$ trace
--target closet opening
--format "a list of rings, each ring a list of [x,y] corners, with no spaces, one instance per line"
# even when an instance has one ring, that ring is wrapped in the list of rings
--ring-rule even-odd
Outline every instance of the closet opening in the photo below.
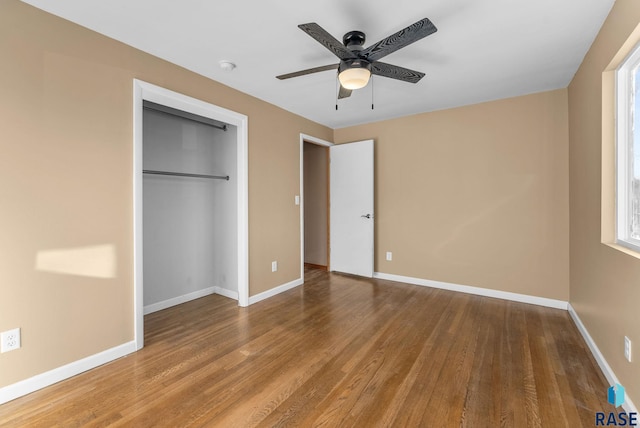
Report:
[[[134,181],[135,339],[138,350],[144,345],[144,315],[214,293],[237,300],[240,306],[248,306],[247,117],[208,103],[143,82],[134,81]]]
[[[144,288],[143,301],[144,315],[214,293],[238,300],[237,264],[237,190],[234,185],[237,179],[235,146],[237,127],[144,100],[143,107],[143,261]]]

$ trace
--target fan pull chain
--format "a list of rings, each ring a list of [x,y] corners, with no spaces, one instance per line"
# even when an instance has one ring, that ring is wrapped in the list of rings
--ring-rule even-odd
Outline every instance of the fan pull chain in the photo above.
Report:
[[[335,108],[337,112],[338,109],[338,74],[336,74],[336,85],[335,89],[336,103]]]
[[[374,80],[372,75],[371,78],[371,101],[372,99],[371,109],[374,110]]]

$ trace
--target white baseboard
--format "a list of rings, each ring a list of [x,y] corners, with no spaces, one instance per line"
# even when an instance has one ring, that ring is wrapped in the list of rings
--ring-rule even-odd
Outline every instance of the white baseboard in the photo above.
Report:
[[[205,289],[204,289],[173,298],[145,306],[144,307],[144,315],[145,315],[162,310],[180,304],[202,297],[209,295],[214,294],[216,287],[210,287]]]
[[[382,279],[441,289],[501,299],[531,304],[559,309],[567,310],[568,306],[568,302],[564,301],[528,295],[497,290],[456,284],[390,274],[375,272],[374,278]]]
[[[214,286],[187,294],[149,305],[144,307],[144,315],[159,311],[177,305],[212,294],[218,294],[238,301],[239,296],[238,292],[226,289],[218,286]]]
[[[253,304],[271,297],[303,284],[305,279],[300,278],[285,284],[276,287],[266,291],[250,297],[249,300],[249,305]]]
[[[81,373],[127,355],[136,351],[135,341],[131,341],[99,353],[65,365],[35,376],[4,387],[0,388],[0,404],[2,404],[33,392],[74,376]]]
[[[589,333],[576,312],[570,303],[568,306],[568,311],[570,315],[591,351],[597,363],[610,385],[613,385],[620,382]],[[626,394],[625,398],[625,402],[622,406],[628,413],[633,412],[637,413],[638,411],[632,400]],[[601,393],[606,394],[606,390]]]
[[[236,291],[234,291],[217,286],[215,286],[214,288],[213,286],[214,292],[214,293],[223,296],[237,301],[239,298],[239,293]]]

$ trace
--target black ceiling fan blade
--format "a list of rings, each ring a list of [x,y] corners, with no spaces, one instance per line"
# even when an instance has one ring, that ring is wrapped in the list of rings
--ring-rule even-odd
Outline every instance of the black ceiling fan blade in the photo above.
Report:
[[[377,61],[372,64],[371,72],[375,75],[386,77],[411,83],[416,83],[425,75],[424,73],[393,65]]]
[[[338,95],[338,99],[341,99],[346,98],[351,96],[352,90],[344,88],[341,84],[340,87]]]
[[[357,56],[348,49],[334,37],[316,23],[308,23],[299,25],[297,26],[313,38],[322,44],[339,58],[342,60],[358,58]]]
[[[375,61],[400,49],[437,31],[437,29],[434,25],[427,17],[372,45],[360,52],[360,57],[367,59],[369,61]]]
[[[328,65],[311,68],[277,76],[275,77],[281,80],[292,78],[323,71],[333,70],[337,69],[339,64],[331,64],[333,65]]]

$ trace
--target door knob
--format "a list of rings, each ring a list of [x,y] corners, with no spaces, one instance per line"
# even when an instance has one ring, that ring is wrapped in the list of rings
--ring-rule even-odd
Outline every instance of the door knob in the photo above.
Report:
[[[361,217],[369,219],[371,218],[371,214],[367,214],[365,215],[361,215]]]

